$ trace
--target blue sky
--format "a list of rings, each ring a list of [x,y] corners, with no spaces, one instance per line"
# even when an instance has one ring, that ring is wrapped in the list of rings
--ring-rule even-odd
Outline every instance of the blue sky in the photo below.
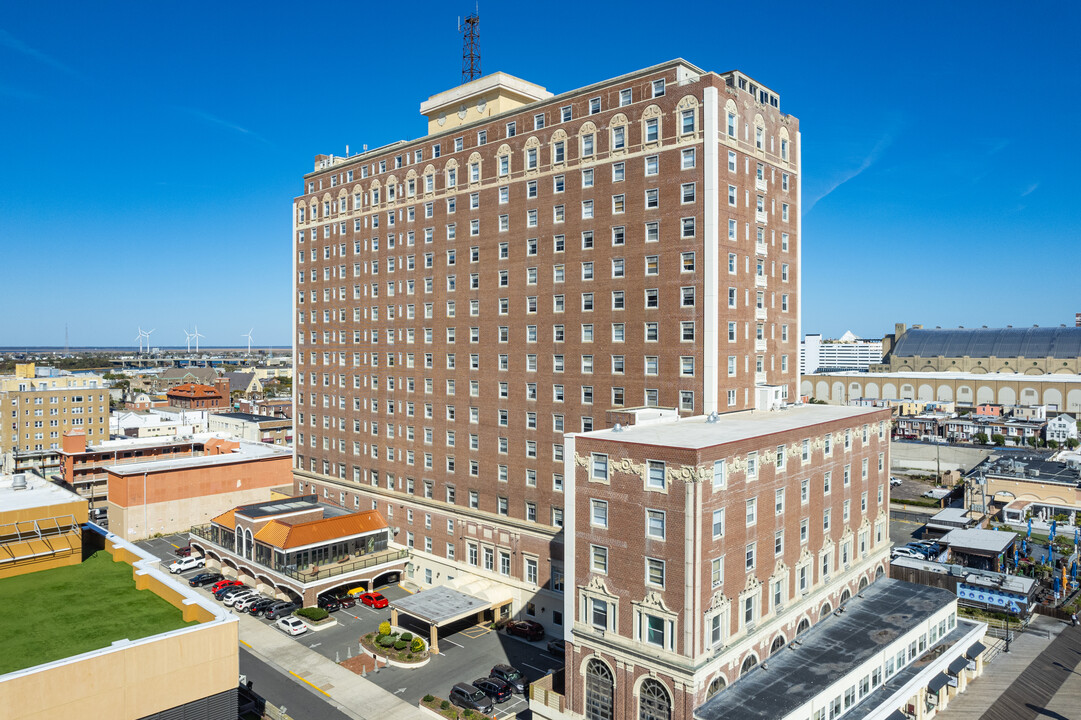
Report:
[[[78,3],[11,3],[0,18],[0,314],[0,345],[63,344],[66,322],[72,345],[133,344],[137,326],[156,329],[154,344],[184,344],[183,330],[198,324],[207,345],[239,345],[251,326],[256,344],[290,343],[290,203],[317,153],[338,153],[424,134],[419,102],[460,82],[461,44],[455,22],[473,6],[447,3]],[[780,93],[782,110],[799,116],[803,135],[804,332],[880,336],[899,321],[946,326],[1069,324],[1080,307],[1078,193],[1071,168],[1081,116],[1077,3],[1044,3],[1032,6],[992,2],[728,4],[685,2],[654,18],[657,3],[547,3],[544,17],[533,4],[487,2],[480,10],[483,71],[503,70],[560,92],[679,56],[710,71],[742,70]]]

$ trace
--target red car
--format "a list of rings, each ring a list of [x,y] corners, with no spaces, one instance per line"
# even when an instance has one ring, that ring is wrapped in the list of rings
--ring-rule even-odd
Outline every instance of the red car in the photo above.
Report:
[[[377,592],[367,592],[369,593],[364,593],[359,596],[360,601],[365,605],[374,609],[380,609],[388,607],[389,601],[381,594]]]
[[[542,640],[545,636],[545,632],[542,624],[527,620],[522,620],[508,622],[505,628],[508,634],[520,636],[532,641]]]
[[[192,549],[190,545],[182,547],[176,548],[174,552],[179,557],[188,557],[192,554]]]
[[[229,579],[225,579],[218,582],[211,586],[210,592],[213,593],[220,589],[227,587],[234,586],[238,586],[244,584],[238,580]]]

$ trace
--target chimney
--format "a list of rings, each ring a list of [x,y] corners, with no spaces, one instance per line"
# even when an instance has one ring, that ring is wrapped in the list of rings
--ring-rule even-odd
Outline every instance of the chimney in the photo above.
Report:
[[[78,453],[85,452],[87,447],[87,441],[84,429],[73,429],[64,434],[62,440],[62,448],[65,453]]]

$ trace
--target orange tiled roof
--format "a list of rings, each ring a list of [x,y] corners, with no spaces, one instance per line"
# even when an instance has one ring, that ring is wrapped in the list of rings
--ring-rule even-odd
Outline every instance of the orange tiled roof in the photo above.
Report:
[[[226,527],[232,530],[235,530],[235,509],[231,509],[226,512],[212,519],[213,523]]]
[[[191,383],[186,383],[177,386],[167,391],[167,396],[177,396],[193,398],[222,397],[215,387],[206,385]]]
[[[272,520],[259,530],[253,538],[272,546],[287,550],[293,548],[328,542],[341,538],[357,535],[386,528],[387,524],[378,511],[371,510],[337,517],[327,518],[290,525],[279,520]]]

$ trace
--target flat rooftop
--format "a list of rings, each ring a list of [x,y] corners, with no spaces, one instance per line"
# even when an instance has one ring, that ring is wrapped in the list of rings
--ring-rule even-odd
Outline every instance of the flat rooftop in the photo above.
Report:
[[[446,586],[439,586],[393,601],[391,606],[404,613],[438,626],[474,614],[491,606],[491,601],[473,596]]]
[[[268,444],[245,442],[241,441],[238,448],[230,453],[179,458],[164,460],[150,460],[142,462],[108,466],[107,470],[121,476],[149,473],[232,464],[240,462],[292,455],[292,449]]]
[[[956,596],[947,590],[882,578],[849,600],[842,615],[831,615],[799,637],[800,646],[789,645],[767,659],[768,668],[758,666],[695,710],[695,717],[704,720],[771,720],[788,715],[816,697],[897,639],[955,600]]]
[[[975,382],[1002,381],[1012,381],[1029,384],[1036,382],[1073,383],[1081,383],[1081,374],[1056,374],[1028,375],[1017,373],[999,373],[995,372],[981,373],[939,371],[931,372],[914,371],[894,372],[868,372],[850,371],[852,372],[829,373],[833,376],[840,376],[851,377],[855,379],[865,378],[876,379],[892,379],[897,380],[903,378],[940,379],[969,380]],[[820,372],[803,375],[802,379],[812,379],[817,374],[825,374]]]
[[[0,675],[108,647],[118,640],[135,640],[197,624],[183,621],[181,611],[153,592],[136,589],[132,566],[124,562],[115,562],[107,552],[99,551],[80,564],[39,571],[0,580],[0,607],[19,610],[0,614],[0,634],[4,639],[4,652],[0,654]]]
[[[784,409],[769,411],[756,410],[721,414],[711,421],[708,416],[698,416],[625,427],[618,430],[611,428],[576,435],[577,437],[594,438],[620,442],[698,449],[766,436],[815,425],[841,421],[858,422],[875,414],[884,412],[882,408],[854,407],[816,404],[794,406]]]
[[[966,476],[971,477],[980,475],[1042,483],[1050,483],[1077,486],[1081,481],[1081,470],[1077,467],[1072,467],[1065,462],[1046,460],[1043,456],[1011,454],[1007,456],[991,456],[975,466]]]
[[[942,539],[952,550],[969,551],[980,553],[1002,553],[1014,543],[1018,537],[1017,533],[982,529],[964,529],[958,528],[947,533]]]
[[[56,484],[29,473],[6,476],[0,476],[0,509],[7,511],[25,510],[33,508],[40,508],[77,502],[88,502],[85,498]],[[17,487],[16,477],[25,478],[26,487]]]
[[[307,510],[322,509],[324,518],[346,515],[354,512],[334,505],[319,503],[317,495],[312,494],[299,496],[244,505],[235,508],[235,513],[251,518],[262,518],[293,513]]]
[[[271,416],[236,412],[230,412],[228,413],[212,413],[216,417],[223,417],[250,422],[280,422],[284,419]]]

